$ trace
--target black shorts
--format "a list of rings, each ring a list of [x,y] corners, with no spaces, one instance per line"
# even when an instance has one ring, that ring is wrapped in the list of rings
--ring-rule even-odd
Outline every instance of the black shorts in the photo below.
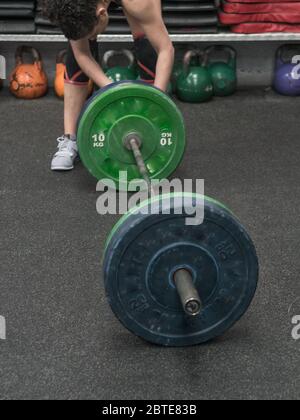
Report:
[[[89,77],[85,75],[79,66],[74,55],[73,50],[70,44],[69,44],[66,61],[65,83],[81,86],[87,85],[89,81]],[[98,44],[96,40],[94,41],[90,41],[90,47],[92,54],[97,62],[99,58],[98,49]]]
[[[144,34],[136,34],[134,41],[134,46],[135,54],[138,66],[140,78],[143,81],[147,83],[153,84],[155,80],[156,74],[157,54],[149,41]]]
[[[140,34],[135,37],[134,46],[135,54],[139,69],[140,79],[148,83],[153,84],[155,79],[157,56],[156,52],[144,34]],[[69,45],[66,62],[65,83],[81,86],[87,85],[89,81],[89,77],[81,70],[77,62],[70,44]],[[99,61],[98,44],[96,40],[94,41],[90,41],[90,46],[92,54],[96,61]]]

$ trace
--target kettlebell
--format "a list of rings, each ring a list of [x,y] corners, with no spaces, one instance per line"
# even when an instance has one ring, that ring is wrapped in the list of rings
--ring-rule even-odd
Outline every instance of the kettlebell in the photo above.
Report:
[[[65,64],[65,60],[67,52],[67,50],[65,49],[59,52],[58,53],[56,59],[56,72],[54,84],[54,89],[56,94],[59,98],[63,98],[64,96],[64,76],[66,67]]]
[[[171,82],[169,82],[167,88],[166,92],[165,93],[170,96],[172,96],[173,92],[173,87]],[[154,86],[154,81],[150,83],[144,80],[143,80],[139,77],[135,80],[139,81],[143,81],[141,82],[146,83],[150,86]]]
[[[296,48],[300,49],[299,46],[291,45],[280,46],[276,54],[275,71],[273,85],[275,91],[282,95],[291,96],[300,96],[300,80],[295,75],[295,69],[297,65],[292,62],[292,57],[289,59],[284,59],[283,54],[287,51],[295,51],[295,47]]]
[[[62,99],[64,98],[64,88],[65,82],[64,77],[66,69],[66,67],[65,62],[67,54],[67,50],[65,49],[59,52],[58,53],[56,59],[56,72],[54,84],[54,89],[57,96]],[[94,84],[92,80],[89,80],[88,89],[88,95],[89,97],[92,93],[94,88]]]
[[[135,60],[134,56],[131,51],[124,49],[120,51],[112,50],[108,51],[104,54],[102,62],[102,67],[106,74],[108,78],[109,78],[114,82],[118,82],[126,80],[136,80],[137,76],[135,64]],[[128,62],[128,66],[124,67],[120,65],[110,68],[109,63],[111,59],[116,57],[121,57],[126,58]]]
[[[47,77],[43,69],[43,63],[39,51],[32,47],[24,46],[20,46],[16,51],[16,66],[10,77],[10,92],[16,97],[20,99],[35,99],[44,96],[48,90],[48,82]],[[24,53],[32,55],[33,61],[31,64],[24,64],[23,59]]]
[[[213,85],[214,91],[214,95],[222,97],[232,95],[236,91],[237,87],[236,57],[236,51],[232,48],[228,46],[216,45],[208,48],[206,51],[208,55],[209,64],[208,67],[211,78]],[[212,62],[211,60],[213,56],[216,52],[226,52],[228,58],[223,61],[219,61]]]
[[[174,64],[174,65],[171,77],[172,91],[174,93],[176,93],[177,86],[177,82],[180,75],[182,74],[183,70],[183,64],[178,62]],[[191,58],[191,66],[198,66],[200,65],[199,56],[198,54]]]
[[[193,51],[189,51],[184,55],[183,66],[183,71],[178,78],[177,83],[177,95],[179,99],[185,102],[196,103],[204,102],[210,100],[213,96],[213,87],[210,75],[207,67],[208,57],[205,52]],[[191,60],[197,56],[198,56],[202,65],[196,66],[191,66]]]

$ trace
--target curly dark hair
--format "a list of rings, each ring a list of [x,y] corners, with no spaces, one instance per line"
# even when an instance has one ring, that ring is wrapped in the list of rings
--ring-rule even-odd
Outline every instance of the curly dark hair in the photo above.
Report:
[[[98,21],[96,14],[96,7],[101,1],[105,4],[105,0],[46,0],[42,0],[42,12],[43,16],[47,17],[51,22],[60,27],[66,37],[72,40],[77,40],[86,37],[91,32],[92,32]]]

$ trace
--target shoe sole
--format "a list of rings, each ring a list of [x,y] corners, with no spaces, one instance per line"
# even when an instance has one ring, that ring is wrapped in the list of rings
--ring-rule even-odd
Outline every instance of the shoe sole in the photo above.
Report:
[[[51,166],[51,170],[54,171],[70,171],[74,169],[74,165],[71,167],[57,167]],[[79,163],[81,161],[80,156],[77,156],[74,161],[75,164]]]
[[[69,171],[75,168],[74,167],[74,166],[70,167],[67,167],[69,168],[63,167],[51,167],[51,170],[54,171]]]

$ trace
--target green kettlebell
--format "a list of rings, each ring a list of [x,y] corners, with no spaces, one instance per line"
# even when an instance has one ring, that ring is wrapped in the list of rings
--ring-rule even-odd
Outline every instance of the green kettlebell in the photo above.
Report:
[[[109,78],[114,82],[118,82],[128,80],[136,80],[137,76],[135,65],[135,60],[134,56],[131,51],[124,49],[120,51],[111,50],[105,53],[103,57],[102,63],[102,67],[106,74],[108,78]],[[118,65],[110,68],[109,63],[111,59],[117,57],[125,57],[128,61],[128,67]]]
[[[189,51],[184,55],[183,71],[178,78],[177,83],[177,95],[179,99],[185,102],[195,103],[199,103],[204,102],[210,100],[213,96],[213,87],[210,75],[207,68],[207,61],[208,57],[205,52]],[[200,59],[201,65],[197,66],[191,66],[191,60],[197,55]]]
[[[169,82],[167,88],[166,92],[164,92],[170,96],[173,94],[173,87],[171,82]],[[139,77],[135,80],[140,81],[141,81],[141,78]],[[146,82],[144,81],[144,83],[148,83]],[[151,82],[150,87],[152,84]]]
[[[237,88],[236,56],[236,51],[232,48],[228,46],[217,45],[210,47],[206,50],[208,57],[209,63],[208,67],[211,78],[213,85],[215,97],[216,96],[222,97],[227,96],[234,94]],[[211,62],[213,55],[217,52],[226,52],[228,57],[223,61],[219,61]]]
[[[174,65],[171,77],[172,88],[172,92],[175,93],[176,93],[177,86],[177,82],[180,75],[182,74],[183,70],[183,64],[178,62],[174,64]],[[199,56],[198,54],[191,58],[191,66],[198,66],[200,65]]]

